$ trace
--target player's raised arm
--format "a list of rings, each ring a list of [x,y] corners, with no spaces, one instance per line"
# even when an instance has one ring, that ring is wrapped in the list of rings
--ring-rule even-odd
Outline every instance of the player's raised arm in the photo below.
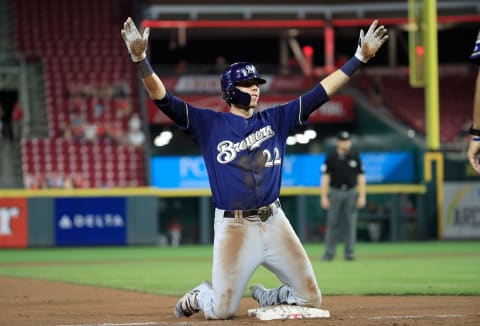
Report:
[[[387,41],[388,37],[387,30],[383,25],[378,26],[378,21],[374,20],[365,34],[362,28],[360,32],[357,49],[354,56],[340,68],[325,78],[320,82],[326,92],[329,96],[333,94],[339,90],[347,83],[354,72],[372,58],[373,58],[382,45]]]
[[[133,61],[137,64],[142,77],[142,80],[147,91],[152,100],[158,100],[164,98],[166,94],[166,90],[161,80],[154,72],[146,56],[146,52],[148,45],[148,41],[150,30],[148,27],[144,29],[142,33],[139,32],[132,19],[128,17],[124,24],[121,34]]]

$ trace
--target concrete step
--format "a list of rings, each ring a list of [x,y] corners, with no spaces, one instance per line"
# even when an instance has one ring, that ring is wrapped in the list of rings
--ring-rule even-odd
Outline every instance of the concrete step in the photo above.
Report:
[[[0,143],[0,151],[1,155],[0,164],[0,188],[7,189],[23,188],[23,177],[22,170],[20,144],[17,142],[9,142],[2,140]]]

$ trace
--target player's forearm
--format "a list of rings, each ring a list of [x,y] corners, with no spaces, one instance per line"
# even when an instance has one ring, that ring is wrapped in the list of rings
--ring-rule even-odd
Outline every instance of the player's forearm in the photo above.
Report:
[[[364,174],[359,174],[357,177],[357,189],[359,196],[365,198],[366,196],[366,178]]]
[[[143,83],[146,90],[152,100],[159,100],[164,98],[166,94],[166,90],[164,85],[160,78],[155,74],[147,58],[137,63],[138,70],[142,78]]]
[[[480,70],[478,71],[476,82],[476,88],[474,98],[474,105],[473,116],[472,127],[475,129],[480,130]]]
[[[142,79],[145,88],[147,92],[152,100],[159,100],[164,98],[166,94],[166,90],[164,84],[156,74],[152,74],[152,75]]]
[[[322,80],[320,83],[323,87],[324,88],[327,95],[330,96],[339,91],[342,87],[346,85],[350,79],[350,77],[344,73],[339,69],[334,72]]]
[[[320,82],[327,94],[329,96],[335,93],[345,86],[349,81],[354,72],[363,66],[364,64],[354,56],[350,60],[346,62],[343,66],[325,78]]]
[[[321,197],[328,197],[329,187],[330,181],[330,177],[329,175],[323,174],[321,178]]]

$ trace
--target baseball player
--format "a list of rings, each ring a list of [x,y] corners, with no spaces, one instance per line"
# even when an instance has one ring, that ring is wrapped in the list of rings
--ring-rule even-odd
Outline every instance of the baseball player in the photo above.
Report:
[[[262,306],[289,304],[319,308],[321,304],[321,295],[310,260],[281,207],[279,197],[283,162],[287,137],[295,127],[306,124],[310,113],[329,100],[329,96],[344,86],[349,80],[351,75],[373,57],[388,37],[386,28],[375,20],[366,33],[360,30],[360,39],[354,56],[342,67],[325,78],[314,88],[290,102],[259,112],[255,110],[260,97],[260,85],[266,83],[252,63],[238,62],[227,67],[221,75],[220,81],[224,99],[231,109],[226,113],[195,107],[170,93],[151,67],[146,55],[149,32],[147,27],[141,34],[130,17],[125,22],[121,33],[133,61],[137,64],[145,88],[154,103],[196,142],[201,148],[206,166],[215,207],[212,282],[204,281],[181,298],[174,309],[174,314],[179,317],[187,317],[202,310],[206,319],[227,319],[235,316],[244,290],[256,269],[262,265],[274,273],[282,283],[277,289],[266,289],[259,285],[251,287],[252,296]]]
[[[474,98],[473,118],[472,125],[469,132],[472,136],[470,140],[467,152],[467,156],[469,160],[471,165],[476,172],[480,174],[480,68],[477,74],[475,93]],[[470,57],[470,60],[480,66],[480,31],[479,31],[475,45],[474,49]]]

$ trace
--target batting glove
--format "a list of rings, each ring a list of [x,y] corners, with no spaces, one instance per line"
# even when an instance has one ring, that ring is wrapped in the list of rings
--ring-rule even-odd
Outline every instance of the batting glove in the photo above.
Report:
[[[130,54],[133,62],[140,62],[146,58],[146,52],[148,44],[148,40],[150,32],[150,28],[148,27],[143,30],[143,35],[139,32],[132,19],[128,17],[124,24],[124,28],[120,31],[123,39]]]
[[[361,28],[360,33],[357,50],[356,49],[355,57],[364,63],[373,58],[381,46],[387,41],[389,37],[387,33],[387,29],[382,25],[377,28],[378,20],[374,20],[370,26],[366,34],[364,32]]]

